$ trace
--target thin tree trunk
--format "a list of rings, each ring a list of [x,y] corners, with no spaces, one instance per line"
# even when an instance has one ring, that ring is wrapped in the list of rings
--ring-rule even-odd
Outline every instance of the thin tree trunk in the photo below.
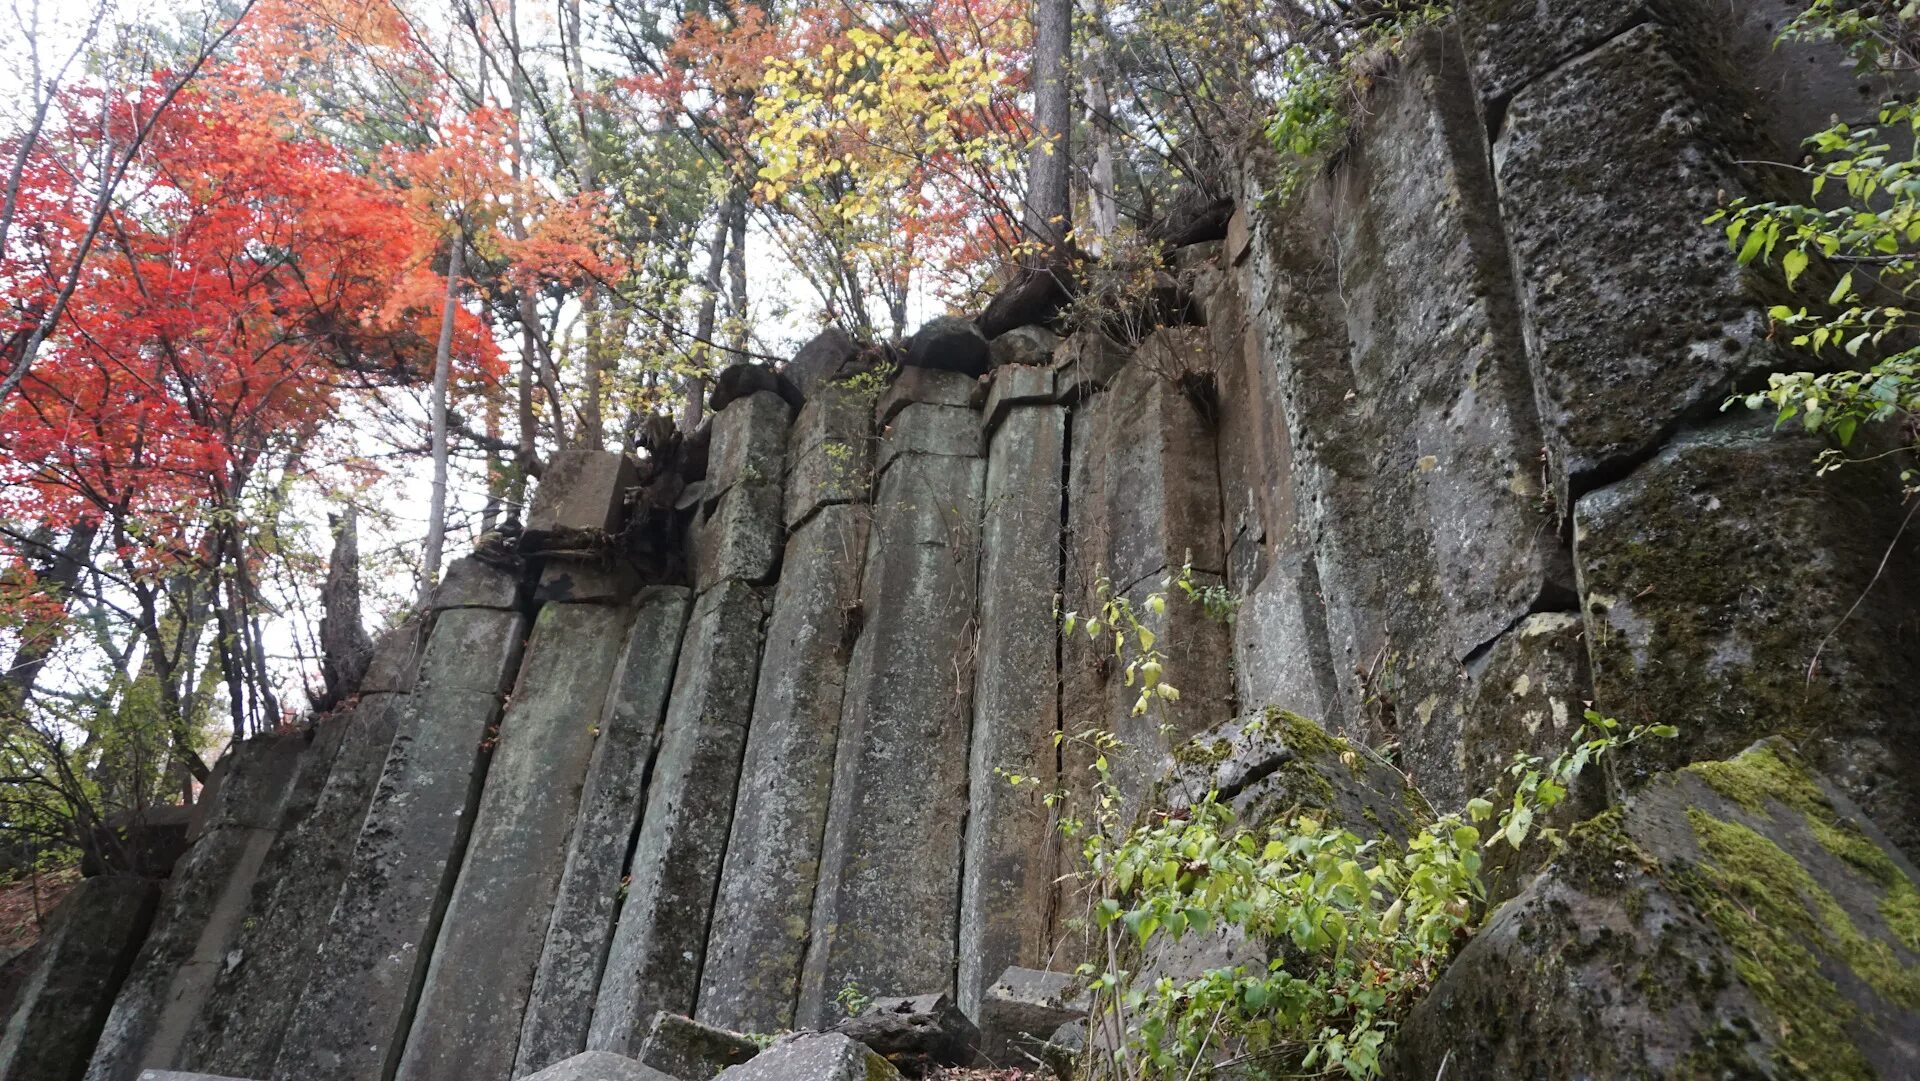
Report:
[[[13,657],[0,671],[0,710],[13,711],[23,708],[32,697],[37,678],[59,641],[57,627],[23,627]],[[59,599],[63,614],[84,568],[98,529],[97,524],[87,522],[74,527],[57,551],[48,543],[40,546],[38,580],[43,596]]]
[[[709,262],[703,282],[704,291],[691,353],[694,359],[694,370],[685,378],[681,429],[691,431],[698,426],[704,415],[707,382],[706,375],[712,365],[711,343],[714,335],[717,311],[728,240],[731,228],[731,195],[719,210],[709,250]]]
[[[1088,248],[1095,255],[1101,254],[1105,244],[1117,230],[1118,219],[1112,123],[1112,105],[1110,92],[1111,66],[1106,34],[1107,12],[1105,0],[1094,0],[1093,46],[1088,57],[1087,90],[1087,129],[1093,144],[1093,161],[1089,185],[1091,228],[1095,240]]]
[[[749,331],[747,316],[747,286],[745,246],[747,215],[747,193],[744,186],[738,184],[730,191],[728,203],[730,240],[727,258],[729,281],[729,320],[725,342],[733,352],[728,364],[745,358]]]
[[[332,709],[358,693],[370,660],[372,642],[362,623],[357,535],[357,509],[349,505],[344,516],[329,518],[336,531],[326,579],[322,593],[323,614],[320,625],[324,698],[315,704],[316,710]]]
[[[1030,153],[1025,225],[1030,239],[1040,242],[1045,249],[1034,265],[1044,266],[1052,249],[1062,245],[1069,227],[1070,197],[1070,96],[1071,0],[1035,0],[1034,87],[1033,123],[1036,142]]]
[[[452,342],[458,296],[458,281],[463,268],[464,226],[456,222],[452,238],[443,315],[436,351],[432,403],[432,442],[433,476],[430,501],[430,515],[419,577],[418,602],[424,608],[438,577],[444,540],[448,479],[448,437],[447,414]]]

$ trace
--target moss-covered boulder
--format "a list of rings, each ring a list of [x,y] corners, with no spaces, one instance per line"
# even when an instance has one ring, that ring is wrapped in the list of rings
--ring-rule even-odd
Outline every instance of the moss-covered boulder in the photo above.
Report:
[[[1810,771],[1781,741],[1766,741],[1730,760],[1693,765],[1658,778],[1626,804],[1572,830],[1566,851],[1521,895],[1498,911],[1443,975],[1400,1032],[1391,1076],[1426,1081],[1444,1070],[1449,1081],[1502,1078],[1799,1078],[1846,1081],[1920,1077],[1920,897],[1915,870],[1845,798]]]
[[[1329,733],[1313,720],[1273,707],[1218,724],[1173,750],[1174,763],[1159,802],[1169,809],[1191,806],[1213,792],[1220,803],[1232,808],[1240,824],[1254,829],[1304,812],[1365,837],[1388,835],[1402,840],[1432,813],[1400,772],[1367,749]]]

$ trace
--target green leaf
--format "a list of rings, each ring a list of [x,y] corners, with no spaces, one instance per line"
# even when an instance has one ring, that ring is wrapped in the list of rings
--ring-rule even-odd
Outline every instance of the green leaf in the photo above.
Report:
[[[1850,295],[1852,290],[1852,273],[1848,272],[1841,277],[1828,299],[1829,305],[1837,305]]]
[[[1782,258],[1782,267],[1785,273],[1787,285],[1790,289],[1807,268],[1809,261],[1807,253],[1801,249],[1787,251]]]

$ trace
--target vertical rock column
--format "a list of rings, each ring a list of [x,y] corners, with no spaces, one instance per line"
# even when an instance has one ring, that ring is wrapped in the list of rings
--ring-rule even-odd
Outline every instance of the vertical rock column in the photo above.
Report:
[[[847,665],[859,611],[859,585],[866,552],[873,448],[871,399],[839,383],[821,385],[801,411],[789,441],[786,510],[789,537],[773,602],[728,848],[710,933],[696,1013],[699,1020],[736,1031],[770,1032],[791,1029],[828,812]]]
[[[979,582],[979,623],[958,949],[958,1006],[970,1017],[979,1018],[984,991],[1008,966],[1046,969],[1058,845],[1052,814],[1044,799],[1058,783],[1059,632],[1053,611],[1063,569],[1062,539],[1066,460],[1067,408],[1055,403],[1053,370],[1012,364],[995,369],[984,416],[989,452],[985,480]]]
[[[153,915],[159,889],[149,880],[118,876],[100,876],[81,882],[52,913],[35,945],[0,968],[0,1081],[39,1081],[72,1078],[85,1069],[111,1005],[111,997],[127,974]]]
[[[610,944],[629,852],[642,812],[648,770],[653,763],[691,594],[680,587],[656,586],[643,590],[635,601],[632,625],[607,696],[560,883],[522,1025],[513,1076],[525,1076],[573,1056],[585,1048],[595,993]]]
[[[464,860],[436,942],[397,1077],[406,1081],[489,1081],[508,1078],[514,1062],[523,1013],[541,953],[605,699],[632,612],[623,605],[549,603],[538,614],[498,737]]]
[[[380,777],[367,809],[347,873],[270,1077],[277,1081],[330,1077],[378,1080],[392,1074],[474,816],[496,721],[519,659],[527,627],[514,574],[471,559],[452,563],[434,599],[435,616],[413,693],[408,696]]]
[[[1140,800],[1164,771],[1171,748],[1233,713],[1228,627],[1163,583],[1191,559],[1196,586],[1222,584],[1225,565],[1214,436],[1201,402],[1188,392],[1182,373],[1206,374],[1213,367],[1204,328],[1184,327],[1156,331],[1099,391],[1076,406],[1073,416],[1069,507],[1070,545],[1063,604],[1085,617],[1099,610],[1098,587],[1102,577],[1158,637],[1167,682],[1180,689],[1179,702],[1158,702],[1143,716],[1132,714],[1139,687],[1125,687],[1122,672],[1134,654],[1116,660],[1109,638],[1090,643],[1084,633],[1071,640],[1063,654],[1067,732],[1108,731],[1126,746],[1111,756],[1115,779],[1132,802]],[[1088,359],[1069,350],[1059,377],[1091,392],[1100,384],[1070,373]],[[1164,614],[1151,613],[1146,599],[1158,592],[1169,592]],[[1081,763],[1070,754],[1069,787],[1080,782]]]
[[[203,1002],[244,913],[249,893],[283,820],[282,809],[302,767],[304,736],[261,737],[235,745],[216,771],[217,785],[211,785],[200,834],[173,872],[146,939],[106,1021],[86,1075],[88,1081],[133,1081],[144,1068],[170,1068],[198,1006]]]
[[[697,599],[685,634],[632,861],[630,880],[595,1000],[588,1049],[633,1054],[658,1011],[689,1014],[694,1010],[710,920],[728,837],[753,702],[766,612],[761,588],[777,572],[782,532],[780,485],[791,413],[779,395],[764,390],[732,401],[714,417],[707,495],[690,530]]]
[[[803,969],[797,1024],[815,1028],[830,1018],[835,994],[851,983],[870,996],[950,990],[957,936],[962,832],[967,805],[967,759],[980,501],[985,470],[971,377],[909,366],[882,400],[878,488],[861,593],[865,622],[849,666],[808,956]]]
[[[269,1072],[345,875],[356,838],[415,675],[424,636],[424,620],[413,620],[385,636],[376,648],[355,707],[322,723],[340,726],[340,744],[311,813],[277,838],[263,865],[246,914],[176,1064],[185,1070],[238,1077],[263,1077]]]

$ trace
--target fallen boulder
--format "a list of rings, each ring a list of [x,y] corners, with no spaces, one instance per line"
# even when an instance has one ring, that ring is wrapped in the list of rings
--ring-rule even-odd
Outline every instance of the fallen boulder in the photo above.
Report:
[[[529,1077],[526,1081],[678,1081],[671,1076],[640,1062],[610,1052],[600,1051],[587,1051],[550,1066]]]
[[[1794,1078],[1920,1077],[1920,875],[1853,805],[1810,770],[1781,742],[1770,739],[1727,761],[1695,764],[1662,776],[1626,803],[1571,830],[1566,850],[1515,899],[1499,909],[1409,1016],[1397,1040],[1389,1077],[1427,1081],[1444,1069],[1448,1081],[1527,1077]]]
[[[859,1015],[839,1023],[831,1030],[864,1043],[909,1077],[921,1077],[942,1066],[971,1066],[978,1060],[982,1033],[945,993],[908,997],[888,997],[876,999]]]
[[[682,1081],[709,1081],[727,1069],[751,1060],[760,1050],[759,1045],[745,1035],[705,1024],[688,1017],[663,1011],[656,1015],[641,1048],[639,1059],[647,1065]]]
[[[866,1045],[837,1032],[798,1035],[773,1045],[747,1063],[732,1068],[719,1075],[723,1081],[889,1081],[900,1077],[900,1072]]]

